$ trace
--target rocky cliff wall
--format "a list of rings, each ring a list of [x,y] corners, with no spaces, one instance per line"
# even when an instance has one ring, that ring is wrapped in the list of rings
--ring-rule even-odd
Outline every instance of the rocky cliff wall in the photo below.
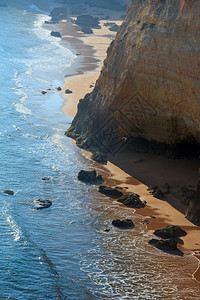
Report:
[[[98,143],[102,145],[100,138],[105,141],[108,128],[122,139],[129,137],[141,138],[152,143],[156,142],[172,146],[182,143],[195,143],[200,144],[200,17],[200,5],[198,0],[133,0],[127,11],[127,16],[115,38],[108,49],[107,56],[101,74],[92,93],[87,95],[80,101],[77,114],[67,135],[78,138],[78,144],[86,148]]]

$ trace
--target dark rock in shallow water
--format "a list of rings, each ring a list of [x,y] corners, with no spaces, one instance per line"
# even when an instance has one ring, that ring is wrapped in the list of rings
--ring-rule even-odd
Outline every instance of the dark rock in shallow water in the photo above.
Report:
[[[43,95],[47,93],[46,91],[43,91],[41,92]]]
[[[99,192],[100,192],[109,197],[114,198],[118,198],[124,195],[123,194],[123,193],[114,188],[109,187],[101,185],[100,187],[99,185]]]
[[[48,177],[42,177],[42,180],[45,181],[49,181],[51,179]]]
[[[134,222],[133,224],[132,220],[128,219],[119,220],[118,218],[117,220],[113,220],[112,223],[112,225],[121,229],[130,229],[135,227]]]
[[[134,193],[131,193],[123,196],[119,199],[117,201],[124,204],[125,205],[132,208],[143,208],[145,207],[145,203],[141,201],[139,195]]]
[[[188,235],[187,234],[185,231],[178,226],[176,225],[169,225],[164,228],[155,230],[154,233],[154,235],[158,236],[165,239],[174,238],[184,236]]]
[[[102,184],[100,183],[104,182],[102,175],[97,175],[96,171],[95,170],[91,171],[87,171],[81,170],[78,174],[78,179],[81,181],[89,183],[95,183]]]
[[[8,195],[14,195],[14,191],[10,190],[6,189],[8,190],[4,190],[3,192]]]
[[[34,200],[34,208],[37,210],[47,208],[51,206],[52,204],[53,203],[49,200],[43,200],[39,198],[38,198]]]
[[[103,153],[99,152],[95,152],[91,157],[91,159],[101,164],[106,165],[107,163],[107,155]]]
[[[150,244],[157,248],[161,250],[166,250],[170,251],[170,250],[172,251],[177,250],[177,243],[174,239],[170,238],[170,239],[163,240],[153,239],[150,240],[149,243]]]
[[[52,36],[60,38],[62,38],[61,34],[59,32],[51,31],[50,35],[51,33],[51,37]]]
[[[61,87],[57,87],[57,91],[61,91],[63,89]]]

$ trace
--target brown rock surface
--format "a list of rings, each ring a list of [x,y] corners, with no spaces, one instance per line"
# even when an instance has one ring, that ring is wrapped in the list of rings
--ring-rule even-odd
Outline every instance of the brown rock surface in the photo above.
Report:
[[[200,143],[200,42],[198,37],[200,25],[200,6],[198,0],[145,0],[139,1],[133,0],[128,10],[127,16],[116,37],[108,49],[108,54],[99,78],[92,93],[86,95],[84,99],[79,103],[78,112],[72,124],[76,133],[81,135],[82,141],[89,140],[89,144],[95,144],[102,127],[106,127],[112,119],[112,127],[116,129],[118,137],[141,137],[148,141],[162,143],[173,146],[182,143]]]

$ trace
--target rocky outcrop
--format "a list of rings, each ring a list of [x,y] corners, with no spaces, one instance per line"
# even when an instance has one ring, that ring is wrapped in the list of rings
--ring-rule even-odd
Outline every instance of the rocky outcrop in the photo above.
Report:
[[[113,188],[106,186],[102,185],[100,186],[99,187],[99,192],[100,192],[109,197],[114,198],[118,198],[124,195],[123,194],[123,193],[114,188]]]
[[[121,199],[118,199],[118,203],[119,202],[123,204],[128,207],[135,208],[144,208],[146,205],[146,203],[140,200],[140,196],[139,195],[134,193],[130,193],[130,194],[125,195],[119,198]]]
[[[97,175],[96,170],[89,171],[81,170],[78,174],[78,180],[82,181],[86,183],[97,184],[102,184],[100,183],[104,182],[104,180],[102,176],[103,175]]]
[[[150,245],[152,245],[157,248],[161,250],[168,251],[172,251],[177,250],[177,243],[174,239],[170,238],[171,239],[161,240],[155,239],[151,239],[149,242]]]
[[[198,38],[200,22],[199,16],[200,8],[198,0],[164,0],[144,0],[138,1],[132,0],[125,19],[115,39],[108,48],[107,55],[101,74],[92,93],[86,95],[84,99],[80,100],[78,107],[78,112],[72,124],[71,131],[78,135],[78,145],[87,149],[98,148],[103,152],[117,153],[126,141],[131,137],[134,142],[138,141],[143,145],[138,148],[150,150],[159,148],[158,152],[169,154],[183,149],[199,151],[200,141],[200,47]],[[187,147],[188,143],[194,147]]]
[[[169,225],[164,228],[155,230],[154,232],[154,236],[155,235],[164,239],[175,238],[180,237],[188,235],[187,234],[183,229],[176,225]]]
[[[121,229],[131,229],[135,227],[134,222],[133,224],[132,220],[128,219],[119,220],[118,218],[117,220],[113,220],[112,223],[112,225]]]
[[[34,202],[34,208],[37,210],[39,210],[50,207],[52,204],[53,203],[49,200],[44,200],[39,198],[35,198],[33,202]]]

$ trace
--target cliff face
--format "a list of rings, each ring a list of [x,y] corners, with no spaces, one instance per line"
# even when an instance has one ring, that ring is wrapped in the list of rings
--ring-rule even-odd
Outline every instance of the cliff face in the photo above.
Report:
[[[141,137],[148,141],[163,143],[171,146],[181,143],[200,143],[200,41],[199,37],[200,31],[200,6],[198,0],[133,0],[127,11],[127,16],[116,37],[108,49],[107,56],[102,70],[93,92],[80,101],[77,114],[67,135],[76,134],[75,138],[79,137],[78,141],[81,145],[86,147],[97,142],[96,136],[100,134],[101,138],[105,140],[105,131],[102,137],[102,129],[106,129],[110,121],[113,125],[120,139],[124,137]]]

